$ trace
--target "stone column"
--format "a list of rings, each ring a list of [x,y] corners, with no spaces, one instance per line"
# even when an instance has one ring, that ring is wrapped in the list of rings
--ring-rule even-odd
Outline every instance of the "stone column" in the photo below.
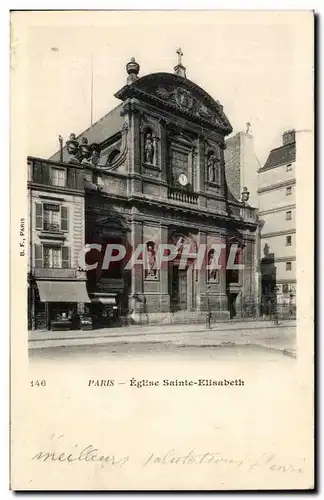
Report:
[[[198,273],[197,289],[196,304],[196,311],[207,311],[207,301],[208,303],[207,296],[208,291],[207,288],[207,274],[205,264],[199,269],[195,271]],[[197,238],[198,250],[200,245],[207,245],[207,233],[203,231],[199,231]]]
[[[143,315],[145,312],[145,307],[143,295],[143,266],[139,264],[132,267],[130,271],[131,275],[131,292],[129,298],[129,309],[131,313],[132,318],[137,322],[141,322],[143,319]],[[132,251],[133,253],[138,246],[143,243],[143,222],[136,220],[131,220],[131,243]]]
[[[210,282],[209,285],[210,288],[209,295],[212,312],[212,322],[216,322],[220,319],[224,318],[228,318],[229,314],[228,309],[228,299],[226,285],[226,267],[227,263],[226,258],[226,248],[223,248],[220,253],[218,263],[220,267],[218,271],[218,278],[217,283]],[[218,232],[212,235],[212,239],[215,244],[226,245],[226,235],[220,232]]]
[[[128,180],[128,193],[137,192],[142,192],[141,173],[141,145],[140,122],[140,116],[139,112],[135,107],[134,102],[126,101],[125,100],[123,113],[125,116],[125,123],[128,128],[128,134],[127,143],[128,149],[128,172],[131,176]]]
[[[197,181],[196,179],[197,184],[196,188],[198,193],[199,193],[198,204],[201,207],[207,207],[207,202],[205,192],[205,148],[204,139],[201,135],[198,140],[198,150],[197,173]]]
[[[170,304],[169,287],[168,278],[169,280],[168,265],[166,262],[159,271],[160,275],[160,313],[170,313]],[[168,244],[168,226],[161,224],[160,229],[160,243],[164,244]]]
[[[161,176],[161,180],[168,181],[167,174],[167,161],[168,147],[167,126],[167,122],[163,118],[159,120],[160,126],[160,135],[161,139],[160,146],[160,160]]]

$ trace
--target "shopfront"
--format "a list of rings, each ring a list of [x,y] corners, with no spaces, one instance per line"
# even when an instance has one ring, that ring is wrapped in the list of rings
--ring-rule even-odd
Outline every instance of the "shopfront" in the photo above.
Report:
[[[114,326],[118,325],[119,318],[119,314],[117,302],[117,294],[109,293],[94,293],[90,295],[91,302],[87,308],[92,319],[93,328],[102,328]]]
[[[85,304],[90,303],[85,281],[47,281],[39,280],[35,282],[34,293],[34,328],[39,329],[45,328],[48,329],[76,329],[80,328],[80,317],[84,312]]]

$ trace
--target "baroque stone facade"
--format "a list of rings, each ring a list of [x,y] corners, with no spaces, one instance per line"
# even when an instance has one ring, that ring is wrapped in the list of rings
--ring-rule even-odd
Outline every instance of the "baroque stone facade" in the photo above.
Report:
[[[233,130],[221,104],[185,76],[185,69],[180,61],[175,73],[155,73],[138,78],[139,66],[133,58],[127,65],[127,82],[115,95],[122,103],[78,137],[72,135],[63,148],[50,159],[68,167],[77,164],[82,167],[85,197],[85,243],[102,245],[117,244],[125,246],[130,254],[140,244],[146,245],[148,260],[147,269],[139,265],[127,269],[127,259],[117,262],[107,270],[101,264],[87,273],[87,289],[92,303],[97,305],[99,297],[115,296],[120,318],[128,318],[135,322],[150,321],[163,322],[176,321],[184,314],[193,321],[201,321],[210,312],[220,318],[239,316],[246,305],[255,299],[255,275],[257,256],[255,243],[258,225],[257,211],[248,204],[247,196],[241,202],[230,192],[226,180],[226,167],[224,159],[225,138]],[[207,245],[206,262],[213,255],[207,251],[214,244],[223,244],[224,256],[221,268],[210,272],[204,264],[199,270],[194,267],[195,258],[191,256],[183,270],[177,258],[156,270],[153,265],[158,245],[171,243],[179,247],[179,256],[183,251],[197,253],[201,245]],[[236,262],[244,263],[244,269],[236,271],[226,269],[226,260],[233,245],[237,245]],[[95,314],[101,314],[109,300],[102,300]],[[98,262],[98,253],[90,251],[88,261]]]

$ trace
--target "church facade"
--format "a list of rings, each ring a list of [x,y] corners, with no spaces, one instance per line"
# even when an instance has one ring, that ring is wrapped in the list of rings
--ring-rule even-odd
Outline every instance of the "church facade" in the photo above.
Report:
[[[191,321],[202,321],[209,312],[217,318],[227,318],[252,313],[252,305],[258,301],[257,264],[258,214],[248,203],[248,188],[244,189],[240,200],[236,199],[227,186],[224,153],[226,136],[233,130],[221,104],[196,84],[188,79],[178,50],[179,61],[173,73],[154,73],[139,78],[139,65],[133,58],[126,66],[127,76],[126,84],[114,95],[121,101],[119,105],[91,127],[76,138],[74,134],[47,163],[68,172],[72,168],[83,172],[84,214],[84,244],[92,246],[84,261],[94,269],[88,269],[86,283],[89,300],[85,305],[90,314],[99,318],[107,315],[112,307],[118,310],[118,317],[135,322],[172,322],[185,317]],[[155,265],[160,245],[174,245],[178,253],[160,266]],[[111,262],[107,270],[103,264],[107,245],[126,249],[122,257]],[[141,244],[147,264],[127,265],[128,259]],[[214,256],[214,245],[222,247],[218,268],[210,271],[208,264]],[[201,248],[206,248],[202,265],[197,266],[197,256]],[[232,267],[227,265],[233,247],[235,251]],[[181,257],[185,257],[185,265],[181,264]]]

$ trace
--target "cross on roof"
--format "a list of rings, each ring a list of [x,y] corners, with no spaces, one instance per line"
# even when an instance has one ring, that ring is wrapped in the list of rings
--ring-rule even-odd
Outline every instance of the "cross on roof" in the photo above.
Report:
[[[182,53],[181,48],[178,48],[176,51],[176,52],[178,55],[178,64],[181,65],[182,63],[181,58],[183,55],[183,51]]]

